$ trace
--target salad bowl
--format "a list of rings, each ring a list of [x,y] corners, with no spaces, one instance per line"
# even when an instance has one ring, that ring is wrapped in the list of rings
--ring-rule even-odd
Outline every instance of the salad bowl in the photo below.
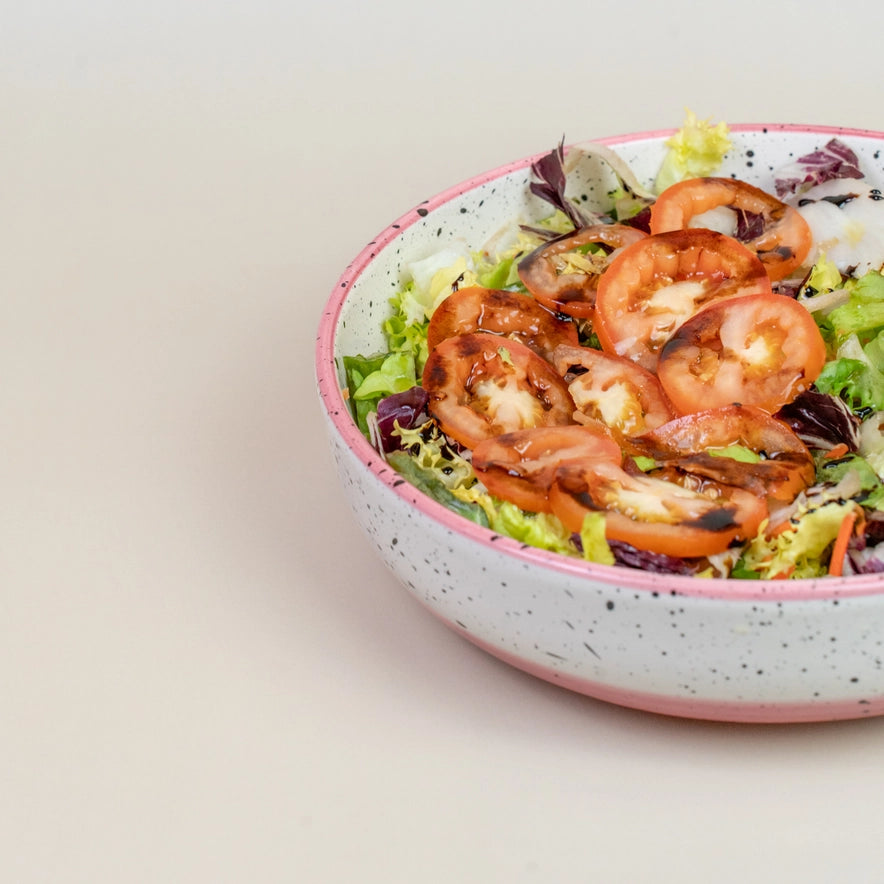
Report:
[[[343,357],[379,353],[385,349],[383,325],[390,314],[390,299],[407,283],[418,264],[443,248],[482,250],[516,219],[525,224],[540,221],[550,210],[529,186],[538,154],[476,176],[414,207],[378,234],[344,270],[324,308],[318,331],[315,365],[322,411],[341,485],[356,519],[374,549],[398,581],[434,615],[468,641],[529,674],[593,698],[651,712],[707,720],[780,723],[856,719],[884,714],[884,572],[794,579],[716,579],[592,562],[537,548],[469,520],[436,502],[400,475],[356,425],[342,372]],[[884,134],[857,130],[777,124],[731,126],[730,145],[716,175],[739,178],[772,192],[774,172],[836,138],[850,146],[869,181],[884,183]],[[598,143],[617,154],[640,181],[652,183],[664,160],[672,130],[601,139]],[[607,165],[591,160],[569,169],[569,193],[589,204],[618,186]]]

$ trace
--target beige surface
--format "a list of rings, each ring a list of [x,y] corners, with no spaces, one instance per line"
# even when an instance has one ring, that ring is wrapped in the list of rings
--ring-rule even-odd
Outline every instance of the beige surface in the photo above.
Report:
[[[419,608],[376,561],[348,514],[322,435],[312,373],[313,333],[326,296],[346,262],[385,224],[426,197],[476,172],[569,140],[679,124],[684,108],[733,122],[784,121],[884,128],[880,99],[881,7],[860,2],[718,3],[502,3],[312,5],[275,2],[121,4],[53,1],[5,10],[0,28],[0,650],[0,852],[5,882],[534,882],[881,881],[884,721],[776,728],[718,726],[658,718],[596,703],[523,676],[468,646]]]

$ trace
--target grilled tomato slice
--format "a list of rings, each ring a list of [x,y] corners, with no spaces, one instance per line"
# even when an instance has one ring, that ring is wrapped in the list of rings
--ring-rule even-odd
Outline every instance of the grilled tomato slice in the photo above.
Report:
[[[531,512],[550,512],[548,493],[557,469],[561,464],[577,460],[603,458],[619,464],[621,457],[621,448],[611,437],[597,430],[577,424],[557,427],[537,427],[496,436],[480,442],[473,451],[472,464],[478,477],[492,494]]]
[[[690,317],[713,302],[740,296],[771,293],[770,281],[761,262],[755,254],[731,237],[706,229],[688,229],[648,236],[627,247],[616,257],[600,280],[597,294],[594,327],[601,345],[606,352],[629,358],[648,370],[655,370],[660,351],[672,334]]]
[[[504,433],[536,426],[559,426],[571,424],[574,406],[565,382],[549,363],[524,344],[487,333],[475,333],[443,339],[430,354],[423,371],[422,384],[429,396],[428,411],[437,420],[443,431],[462,445],[472,449],[484,439]]]

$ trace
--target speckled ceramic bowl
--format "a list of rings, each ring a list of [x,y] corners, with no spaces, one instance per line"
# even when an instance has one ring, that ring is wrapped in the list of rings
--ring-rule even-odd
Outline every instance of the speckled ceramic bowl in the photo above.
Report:
[[[531,548],[460,518],[421,494],[392,471],[359,433],[341,396],[338,361],[343,354],[372,354],[385,349],[380,326],[388,311],[388,299],[403,281],[404,264],[428,256],[452,239],[478,248],[515,217],[541,218],[548,210],[528,192],[529,158],[478,176],[422,203],[385,229],[358,255],[339,280],[321,318],[316,355],[318,385],[335,461],[357,520],[389,569],[428,609],[465,638],[520,669],[571,690],[622,705],[679,716],[739,722],[793,722],[859,718],[884,714],[884,575],[787,582],[701,580],[591,564]],[[732,126],[733,145],[722,171],[771,189],[771,171],[838,136],[855,149],[868,176],[884,179],[884,133],[786,125]],[[651,181],[662,159],[668,131],[605,139],[645,181]],[[588,164],[569,177],[571,190],[587,196],[612,184],[598,165]]]

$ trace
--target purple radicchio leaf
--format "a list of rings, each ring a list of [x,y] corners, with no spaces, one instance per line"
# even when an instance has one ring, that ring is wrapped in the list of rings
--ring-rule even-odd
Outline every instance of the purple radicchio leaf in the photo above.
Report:
[[[550,229],[535,227],[530,225],[520,224],[520,230],[533,235],[540,239],[544,244],[548,244],[557,239],[573,235],[574,231],[570,231],[565,234],[560,234]]]
[[[741,242],[749,242],[759,237],[763,234],[765,227],[765,219],[763,214],[754,212],[744,209],[735,209],[737,223],[734,238]]]
[[[824,147],[814,151],[783,167],[777,171],[775,179],[776,194],[780,198],[794,194],[826,181],[836,179],[861,179],[865,176],[859,168],[857,156],[847,145],[837,139],[831,139]]]
[[[532,164],[531,171],[534,178],[529,185],[530,191],[564,213],[578,229],[587,226],[591,223],[565,195],[566,179],[564,168],[564,137],[557,148],[543,156]]]
[[[876,510],[866,512],[865,533],[865,537],[868,542],[874,545],[884,542],[884,512]],[[884,553],[884,548],[881,552]]]
[[[377,418],[380,440],[383,450],[388,452],[401,449],[399,437],[392,435],[396,421],[402,429],[410,429],[423,423],[426,418],[426,409],[429,397],[426,391],[421,386],[415,386],[407,390],[381,399],[377,406]]]
[[[646,206],[634,215],[619,222],[624,225],[629,226],[650,234],[650,228],[651,206]]]
[[[853,572],[861,574],[880,573],[884,572],[884,544],[880,537],[876,537],[877,532],[873,529],[872,531],[867,530],[865,537],[861,539],[856,538],[852,540],[847,552],[849,563]]]
[[[792,402],[782,407],[775,417],[789,426],[808,447],[822,449],[829,449],[839,444],[846,444],[850,452],[856,452],[859,444],[859,420],[840,398],[827,394],[806,390],[798,395]]]
[[[865,530],[862,536],[852,538],[848,547],[847,554],[850,567],[854,573],[864,574],[884,572],[884,512],[876,510],[867,510],[865,514]]]
[[[694,574],[696,570],[691,564],[683,559],[659,553],[650,552],[638,549],[627,543],[615,540],[609,540],[608,543],[617,563],[626,566],[656,573],[685,575]]]
[[[789,279],[785,280],[773,281],[771,285],[774,293],[795,299],[801,291],[804,286],[805,280],[799,280]]]

